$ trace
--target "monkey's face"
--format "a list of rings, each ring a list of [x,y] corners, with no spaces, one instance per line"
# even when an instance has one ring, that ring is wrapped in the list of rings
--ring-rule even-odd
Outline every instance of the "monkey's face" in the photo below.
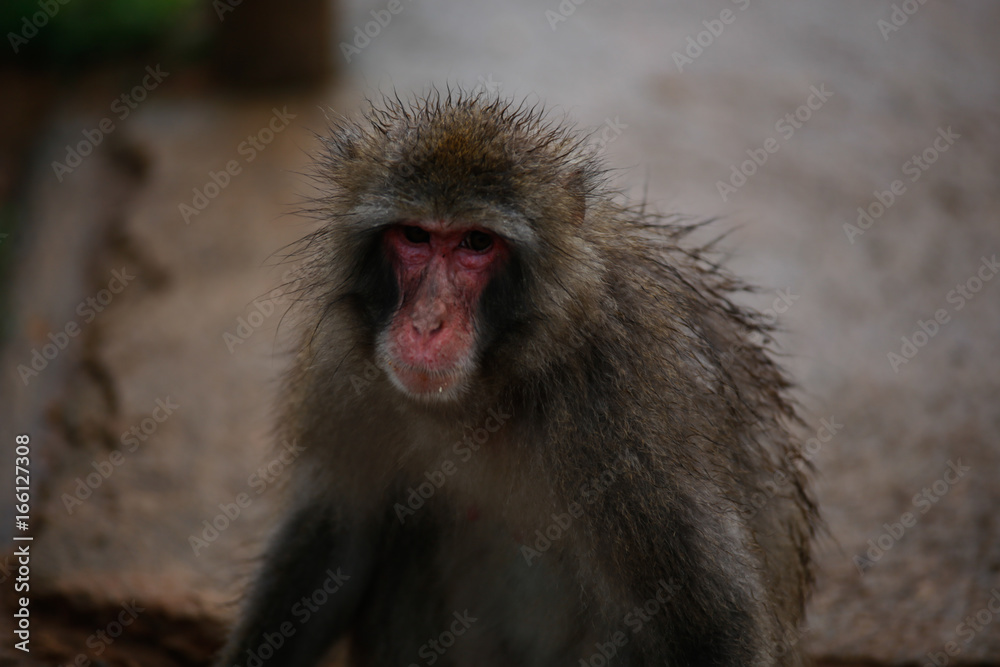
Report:
[[[394,385],[408,396],[423,400],[448,400],[459,397],[478,368],[477,317],[485,288],[509,260],[510,250],[506,241],[499,235],[485,228],[438,221],[423,220],[392,225],[385,230],[382,237],[383,249],[394,272],[399,296],[397,307],[377,340],[379,362]]]

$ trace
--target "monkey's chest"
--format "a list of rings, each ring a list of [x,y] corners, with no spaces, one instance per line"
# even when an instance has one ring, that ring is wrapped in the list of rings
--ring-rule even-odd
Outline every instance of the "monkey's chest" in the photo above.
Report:
[[[355,641],[364,663],[375,665],[549,665],[564,660],[585,638],[580,590],[573,577],[566,550],[536,542],[538,535],[524,535],[520,529],[511,530],[506,523],[481,517],[462,516],[445,521],[428,519],[402,526],[389,539],[381,555],[371,595],[366,602],[355,632]],[[543,537],[547,527],[540,526]]]

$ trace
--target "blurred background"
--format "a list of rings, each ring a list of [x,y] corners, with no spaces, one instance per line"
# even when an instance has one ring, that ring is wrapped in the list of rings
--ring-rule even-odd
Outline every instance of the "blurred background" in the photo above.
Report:
[[[660,211],[719,217],[730,268],[763,288],[752,301],[777,321],[786,362],[799,381],[827,533],[818,543],[819,581],[800,640],[821,665],[1000,665],[1000,218],[1000,3],[969,0],[706,0],[696,3],[595,0],[344,0],[6,0],[0,10],[0,432],[0,614],[11,620],[21,596],[15,548],[30,544],[30,654],[14,649],[18,637],[2,632],[0,665],[207,665],[223,639],[247,564],[267,530],[284,468],[268,437],[275,382],[287,362],[283,321],[295,268],[281,262],[281,249],[313,228],[296,210],[313,190],[306,171],[330,116],[355,114],[366,96],[420,94],[445,85],[543,102],[552,114],[594,129],[624,196]],[[15,436],[30,436],[30,510],[24,527],[15,522]]]

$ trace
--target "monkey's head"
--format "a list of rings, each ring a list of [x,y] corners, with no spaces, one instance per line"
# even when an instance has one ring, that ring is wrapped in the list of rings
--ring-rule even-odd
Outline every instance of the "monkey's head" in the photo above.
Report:
[[[318,202],[318,213],[328,222],[313,238],[327,304],[343,305],[357,335],[356,348],[368,351],[396,388],[409,397],[424,401],[454,401],[479,382],[490,382],[492,369],[530,368],[536,347],[570,335],[567,321],[581,325],[594,314],[592,299],[602,274],[601,259],[586,240],[588,204],[603,186],[602,171],[594,156],[573,130],[550,124],[535,110],[480,96],[434,96],[407,104],[395,100],[371,107],[361,123],[343,122],[326,140],[318,177],[331,188]],[[518,348],[505,344],[517,333]]]

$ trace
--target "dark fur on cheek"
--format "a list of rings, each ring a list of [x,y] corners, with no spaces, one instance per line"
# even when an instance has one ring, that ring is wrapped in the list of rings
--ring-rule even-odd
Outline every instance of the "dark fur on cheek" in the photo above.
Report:
[[[346,296],[353,301],[354,311],[362,315],[364,325],[374,333],[385,329],[397,307],[400,293],[395,273],[382,243],[381,233],[373,233],[366,243],[353,273],[354,283]]]
[[[477,315],[477,336],[481,351],[487,355],[491,349],[502,348],[505,341],[519,338],[518,334],[526,325],[530,317],[530,302],[525,298],[528,282],[521,259],[515,251],[490,280],[483,291]]]

